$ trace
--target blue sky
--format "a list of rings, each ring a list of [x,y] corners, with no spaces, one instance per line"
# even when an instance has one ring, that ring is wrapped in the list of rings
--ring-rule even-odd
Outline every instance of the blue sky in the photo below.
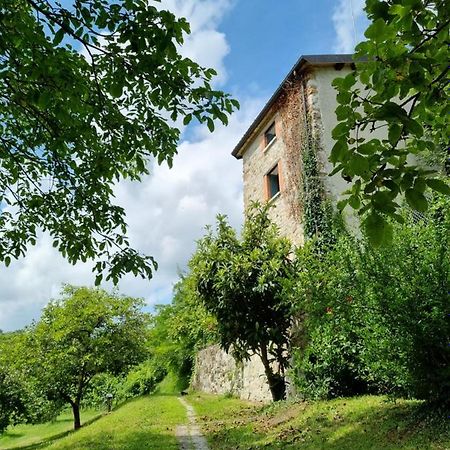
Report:
[[[225,59],[225,63],[230,73],[230,85],[234,83],[241,88],[250,89],[255,82],[263,92],[270,93],[275,89],[301,54],[309,54],[332,53],[336,36],[332,22],[333,0],[304,1],[286,0],[279,2],[263,0],[239,0],[231,12],[226,15],[219,29],[227,35],[231,51]]]
[[[352,16],[355,18],[356,32],[359,39],[366,24],[362,10],[363,0],[285,0],[277,2],[265,0],[163,0],[162,5],[177,14],[189,18],[192,31],[181,52],[206,66],[214,67],[219,73],[216,83],[218,88],[232,93],[241,103],[241,110],[233,116],[228,127],[219,126],[212,135],[204,126],[193,126],[183,136],[173,168],[169,170],[167,166],[155,166],[149,176],[140,183],[120,183],[116,189],[117,200],[126,210],[131,244],[143,252],[155,256],[161,266],[152,281],[125,277],[119,284],[120,291],[128,295],[146,298],[149,310],[156,304],[170,301],[172,287],[195,249],[195,240],[203,236],[205,224],[212,224],[217,213],[227,214],[232,225],[240,228],[243,218],[242,189],[242,165],[229,154],[259,111],[301,54],[347,53],[352,51],[355,35]],[[90,263],[71,266],[53,249],[50,237],[42,233],[36,246],[31,248],[24,259],[12,262],[8,268],[0,267],[0,329],[11,330],[21,328],[40,316],[41,308],[51,299],[58,295],[62,282],[77,285],[92,285],[94,281]]]

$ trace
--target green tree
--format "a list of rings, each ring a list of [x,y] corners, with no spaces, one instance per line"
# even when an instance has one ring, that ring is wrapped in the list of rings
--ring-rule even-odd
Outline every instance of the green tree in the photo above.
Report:
[[[22,386],[11,376],[9,372],[0,366],[0,434],[11,424],[14,424],[22,419],[26,412],[26,405],[22,393]]]
[[[242,239],[238,239],[235,232],[228,224],[224,216],[218,216],[215,235],[211,230],[198,243],[197,250],[189,264],[196,284],[198,295],[205,305],[207,310],[215,316],[221,346],[228,352],[232,346],[233,352],[238,359],[243,360],[254,354],[258,355],[262,361],[273,400],[277,401],[285,397],[285,383],[284,374],[288,361],[288,352],[290,317],[288,305],[283,302],[279,295],[282,283],[291,271],[292,263],[290,258],[291,244],[287,239],[279,237],[278,230],[268,217],[269,205],[263,206],[255,204],[248,212],[242,233]]]
[[[22,349],[23,357],[21,365],[28,375],[32,377],[35,384],[49,400],[70,404],[73,412],[75,429],[80,428],[80,404],[89,385],[96,375],[106,373],[116,375],[126,372],[145,358],[146,354],[148,323],[148,316],[140,310],[144,303],[141,299],[117,296],[99,289],[79,288],[68,286],[63,289],[61,299],[52,301],[44,308],[41,319],[25,331],[25,337]]]
[[[334,173],[340,172],[345,180],[353,182],[348,197],[338,205],[342,209],[348,204],[364,216],[363,226],[374,245],[390,240],[392,232],[387,216],[402,223],[402,217],[398,212],[398,198],[404,195],[408,204],[416,210],[423,212],[428,208],[428,203],[425,191],[427,187],[445,194],[450,194],[450,187],[440,178],[438,173],[426,170],[417,161],[422,156],[430,156],[444,177],[449,174],[449,118],[450,110],[446,88],[448,84],[448,41],[450,17],[448,2],[441,0],[367,0],[365,10],[371,23],[365,33],[367,40],[356,47],[355,58],[358,62],[356,72],[334,81],[338,91],[337,99],[339,104],[336,112],[339,123],[332,132],[336,142],[332,150],[330,159],[335,165]],[[385,139],[371,133],[381,128],[385,133]],[[365,130],[370,132],[367,138],[361,134]]]
[[[230,113],[239,106],[237,101],[212,88],[210,83],[216,73],[180,55],[178,50],[190,28],[185,19],[177,19],[169,12],[156,7],[157,1],[135,0],[74,0],[70,8],[55,0],[2,0],[0,7],[0,258],[8,267],[11,260],[25,254],[28,245],[34,245],[41,229],[51,234],[54,246],[72,263],[97,258],[93,271],[97,272],[96,285],[105,273],[115,284],[124,272],[150,278],[156,263],[151,256],[145,256],[129,246],[124,210],[112,202],[114,184],[122,179],[140,180],[149,170],[151,161],[172,163],[181,131],[176,125],[180,119],[187,125],[193,117],[213,130],[216,118],[226,125]]]
[[[212,343],[218,342],[217,327],[216,319],[207,310],[197,294],[195,280],[192,275],[184,275],[174,287],[174,296],[171,304],[157,306],[157,313],[152,319],[150,334],[150,348],[151,358],[159,367],[163,367],[177,376],[182,386],[187,387],[191,376],[196,354],[199,350]]]
[[[34,423],[51,420],[55,417],[58,409],[57,405],[43,398],[42,394],[36,387],[26,372],[20,370],[20,364],[16,364],[22,358],[21,351],[23,338],[24,336],[22,331],[6,333],[0,334],[0,433],[4,431],[8,426],[23,422]]]

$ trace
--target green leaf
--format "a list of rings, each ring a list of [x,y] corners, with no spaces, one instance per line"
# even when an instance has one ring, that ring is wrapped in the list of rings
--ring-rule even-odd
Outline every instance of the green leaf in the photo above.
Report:
[[[348,203],[352,208],[356,210],[360,208],[361,202],[359,196],[355,195],[351,195],[353,196],[349,197]]]
[[[389,14],[394,15],[396,15],[402,18],[408,14],[410,13],[410,8],[408,8],[404,6],[397,4],[393,4],[389,9]]]
[[[65,33],[63,29],[61,27],[55,34],[53,40],[53,45],[56,46],[59,44],[60,44],[64,37]]]
[[[188,114],[184,117],[183,121],[183,125],[187,125],[191,122],[192,118],[192,114]]]
[[[369,166],[369,162],[368,158],[361,155],[354,153],[349,161],[349,167],[352,172],[357,175],[363,175],[368,172]]]
[[[332,135],[333,139],[337,140],[340,137],[348,134],[349,128],[349,124],[348,126],[347,122],[340,122],[332,131]]]
[[[117,98],[122,96],[123,90],[123,85],[121,84],[111,84],[109,89],[109,93],[114,97]]]
[[[423,129],[421,125],[415,120],[408,118],[404,123],[406,130],[414,134],[418,137],[422,137],[423,135]]]
[[[346,206],[349,202],[349,199],[344,199],[337,202],[337,208],[339,211],[343,211]]]
[[[402,126],[396,123],[391,123],[389,126],[388,138],[390,143],[394,145],[397,143],[400,138],[402,131]]]
[[[384,244],[388,244],[392,239],[392,226],[386,221],[384,217],[377,213],[373,211],[365,218],[363,222],[363,226],[370,243],[375,247],[378,247]]]
[[[339,139],[334,145],[331,151],[330,156],[330,162],[335,163],[342,160],[344,156],[348,150],[348,146],[344,139]]]
[[[379,18],[367,28],[366,32],[364,33],[367,38],[372,40],[375,42],[382,42],[394,36],[396,32],[388,26],[383,19]]]
[[[421,212],[425,212],[427,210],[428,206],[428,202],[425,196],[420,192],[414,189],[407,189],[405,192],[405,197],[409,205],[414,209]]]
[[[446,183],[443,181],[439,179],[427,179],[426,182],[429,187],[433,190],[441,193],[446,195],[450,195],[450,186]]]
[[[212,119],[208,117],[207,121],[207,125],[210,132],[213,132],[215,128],[214,123]]]

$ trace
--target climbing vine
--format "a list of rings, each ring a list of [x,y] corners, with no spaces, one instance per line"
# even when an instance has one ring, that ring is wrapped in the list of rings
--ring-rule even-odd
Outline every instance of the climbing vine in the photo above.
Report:
[[[286,159],[285,166],[288,177],[286,177],[286,191],[290,197],[289,202],[290,211],[293,219],[302,221],[305,239],[318,238],[323,241],[328,242],[334,238],[334,228],[335,217],[331,204],[326,198],[322,177],[317,156],[321,148],[320,132],[315,114],[319,114],[310,103],[309,98],[314,92],[313,86],[307,86],[308,74],[302,74],[287,84],[276,108],[279,110],[283,125],[283,139],[286,149]]]

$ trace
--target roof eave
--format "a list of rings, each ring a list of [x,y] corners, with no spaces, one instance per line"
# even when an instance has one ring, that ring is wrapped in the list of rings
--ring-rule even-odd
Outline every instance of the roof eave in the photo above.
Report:
[[[255,132],[282,92],[285,85],[294,74],[303,70],[307,66],[325,66],[337,64],[349,64],[354,62],[352,54],[340,54],[336,55],[305,55],[301,56],[281,83],[240,140],[232,152],[233,156],[238,159],[242,159],[243,149],[245,148],[246,144],[253,134]]]

